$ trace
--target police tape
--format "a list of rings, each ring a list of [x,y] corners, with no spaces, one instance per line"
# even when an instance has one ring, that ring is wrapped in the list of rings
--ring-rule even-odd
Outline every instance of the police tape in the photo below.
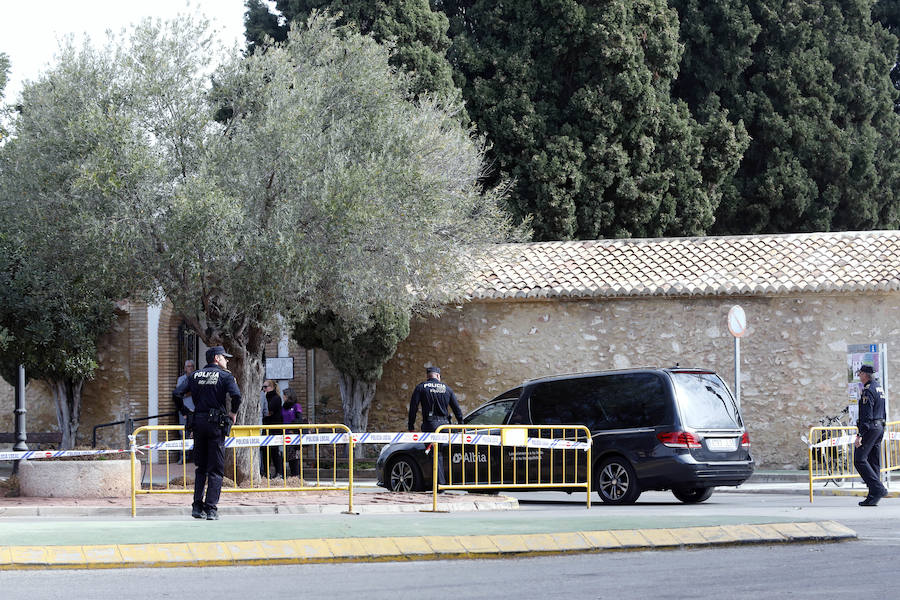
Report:
[[[814,444],[809,444],[809,448],[827,448],[843,446],[848,446],[854,444],[857,435],[855,434],[842,435],[837,437],[824,439]],[[884,439],[889,440],[900,440],[900,432],[896,431],[893,431],[885,433]]]
[[[376,432],[352,433],[338,432],[322,434],[297,434],[230,437],[225,439],[225,448],[274,446],[322,445],[345,444],[352,438],[354,444],[384,444],[407,443],[504,446],[556,449],[589,450],[592,442],[553,438],[527,438],[523,440],[503,443],[502,436],[493,434],[462,433]],[[0,461],[8,461],[131,453],[129,449],[107,449],[103,450],[45,450],[0,452]],[[193,448],[193,439],[178,439],[135,446],[134,451],[152,450],[175,451],[187,451]],[[133,436],[129,436],[130,442],[134,443]]]
[[[225,448],[277,446],[320,445],[347,444],[351,438],[355,444],[436,443],[502,446],[512,446],[553,449],[589,450],[591,441],[577,441],[568,439],[548,438],[527,438],[521,441],[503,443],[501,435],[469,433],[434,433],[400,432],[379,433],[375,432],[355,433],[338,432],[334,433],[270,435],[229,437],[225,439]],[[183,440],[179,439],[136,446],[142,450],[188,450],[193,448],[193,440],[189,439]]]
[[[93,456],[107,454],[111,454],[130,453],[130,450],[120,449],[114,449],[110,450],[60,450],[38,451],[18,451],[0,452],[0,461],[28,460],[35,459],[55,458],[77,456]]]

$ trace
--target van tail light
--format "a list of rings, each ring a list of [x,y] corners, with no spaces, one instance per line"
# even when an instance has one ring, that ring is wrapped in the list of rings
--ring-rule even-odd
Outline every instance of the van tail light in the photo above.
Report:
[[[750,446],[750,441],[748,432],[744,432],[741,439],[741,448],[749,450]]]
[[[658,440],[667,447],[674,448],[701,448],[702,446],[699,438],[692,433],[683,431],[675,431],[673,432],[661,432],[657,434]]]

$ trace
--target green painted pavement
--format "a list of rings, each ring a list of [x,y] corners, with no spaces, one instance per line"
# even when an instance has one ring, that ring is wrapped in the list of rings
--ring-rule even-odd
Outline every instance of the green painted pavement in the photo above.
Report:
[[[656,529],[704,526],[792,522],[787,518],[735,516],[686,517],[668,516],[618,517],[590,516],[540,519],[533,514],[493,514],[486,516],[451,514],[404,514],[395,515],[288,515],[275,517],[223,516],[221,521],[196,520],[189,517],[180,520],[142,519],[113,521],[87,518],[33,521],[12,519],[0,521],[0,546],[47,546],[269,540],[406,536],[478,535],[544,533],[633,529]]]

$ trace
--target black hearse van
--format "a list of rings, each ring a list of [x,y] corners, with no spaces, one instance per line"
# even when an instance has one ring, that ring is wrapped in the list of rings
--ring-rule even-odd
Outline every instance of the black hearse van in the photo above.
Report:
[[[590,430],[593,440],[591,455],[594,488],[604,502],[612,504],[633,504],[644,490],[671,490],[678,500],[689,503],[701,502],[709,498],[715,486],[738,486],[753,473],[753,461],[749,452],[749,438],[736,402],[725,383],[713,371],[675,367],[595,372],[546,377],[525,382],[522,386],[503,393],[466,416],[463,422],[473,424],[583,424]],[[424,445],[403,443],[384,446],[376,464],[378,484],[394,491],[422,490],[431,488],[432,461]],[[482,462],[479,457],[456,457],[452,448],[447,459],[449,468],[461,469],[469,462]]]

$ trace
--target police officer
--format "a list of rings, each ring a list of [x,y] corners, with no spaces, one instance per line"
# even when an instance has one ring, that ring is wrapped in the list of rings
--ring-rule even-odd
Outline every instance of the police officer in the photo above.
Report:
[[[855,451],[854,464],[857,471],[868,487],[869,493],[865,500],[859,502],[860,506],[876,506],[881,498],[887,495],[888,491],[880,479],[880,456],[886,416],[886,410],[881,388],[873,376],[873,367],[864,364],[857,373],[863,386],[858,403],[858,419],[857,424],[858,432],[855,442]]]
[[[218,520],[217,505],[221,491],[225,463],[224,440],[235,419],[241,400],[241,394],[234,377],[227,369],[227,359],[231,357],[222,346],[213,346],[206,351],[206,366],[193,372],[185,381],[177,386],[173,394],[176,405],[182,406],[182,397],[189,390],[193,399],[195,408],[192,425],[194,442],[195,480],[192,516],[199,519]],[[226,412],[226,394],[231,396],[231,413]],[[204,502],[204,487],[206,491],[206,497]]]
[[[440,367],[430,366],[426,368],[427,379],[417,385],[411,397],[408,418],[408,431],[414,431],[415,418],[420,404],[422,408],[422,432],[434,432],[439,426],[450,423],[450,410],[452,409],[458,423],[462,423],[462,413],[453,390],[446,384],[441,382]],[[444,472],[443,457],[438,462],[438,481],[441,485],[446,483]]]

